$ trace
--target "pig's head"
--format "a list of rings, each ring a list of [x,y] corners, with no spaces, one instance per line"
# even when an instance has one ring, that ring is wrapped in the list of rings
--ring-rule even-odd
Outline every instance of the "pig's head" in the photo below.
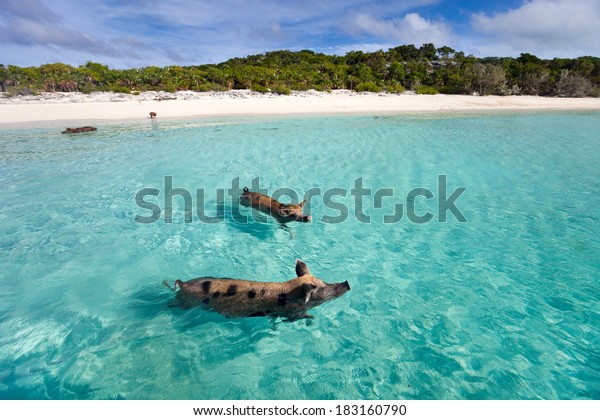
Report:
[[[318,306],[326,302],[336,299],[346,293],[350,288],[348,282],[336,283],[329,284],[318,278],[312,275],[305,263],[298,259],[297,258],[295,267],[298,278],[293,280],[301,285],[303,293],[303,306],[305,310]]]
[[[246,206],[252,206],[253,199],[257,200],[259,196],[255,193],[251,191],[246,187],[244,187],[242,193],[239,198],[240,204]]]
[[[306,201],[306,200],[298,204],[281,204],[278,212],[281,220],[286,222],[291,221],[306,222],[310,222],[313,218],[309,215],[307,216],[303,215],[303,207]]]

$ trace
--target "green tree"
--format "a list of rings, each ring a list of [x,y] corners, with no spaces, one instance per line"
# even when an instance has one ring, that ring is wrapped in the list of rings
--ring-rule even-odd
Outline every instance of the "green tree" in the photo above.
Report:
[[[434,45],[435,44],[428,43],[427,44],[423,44],[419,49],[419,56],[423,59],[430,61],[436,60],[437,58],[437,50]]]
[[[0,93],[4,93],[7,89],[6,85],[6,81],[8,78],[8,72],[6,68],[3,64],[0,64]]]
[[[400,83],[403,83],[405,78],[405,67],[401,62],[395,61],[390,64],[388,70],[388,81]]]
[[[506,83],[506,74],[503,68],[497,65],[491,64],[484,64],[478,63],[473,66],[473,86],[476,92],[477,92],[481,95],[500,94],[504,94]]]
[[[413,61],[418,59],[420,55],[420,51],[412,44],[408,45],[404,45],[392,48],[389,50],[389,54],[396,60],[400,61],[405,62]]]
[[[456,51],[453,49],[447,46],[443,46],[443,47],[437,49],[436,53],[441,59],[445,61],[450,60],[455,56]]]
[[[566,69],[562,71],[559,81],[557,84],[557,95],[563,97],[584,97],[590,95],[592,90],[592,86],[589,80],[579,74],[575,74]]]
[[[349,66],[355,66],[361,64],[365,62],[367,57],[365,53],[361,51],[349,51],[345,56],[346,64]]]
[[[405,84],[408,89],[412,89],[424,83],[427,76],[427,65],[422,62],[416,61],[409,61],[405,66],[406,71]]]

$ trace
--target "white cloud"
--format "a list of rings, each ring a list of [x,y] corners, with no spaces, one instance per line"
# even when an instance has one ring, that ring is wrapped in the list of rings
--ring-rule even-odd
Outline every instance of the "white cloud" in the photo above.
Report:
[[[483,13],[472,14],[471,27],[482,38],[472,40],[475,44],[479,44],[478,49],[488,55],[515,55],[522,52],[527,52],[536,54],[546,58],[551,58],[559,56],[572,57],[579,55],[600,55],[600,0],[534,0],[525,2],[518,8],[495,14],[490,16]]]
[[[87,54],[92,57],[99,55],[106,57],[136,57],[135,52],[131,51],[126,52],[122,49],[114,46],[111,42],[92,35],[86,31],[75,30],[62,15],[48,8],[40,0],[10,0],[5,3],[0,11],[0,43],[9,46],[13,45],[20,46],[19,56],[24,55],[29,51],[33,52],[35,47],[45,47],[47,52],[46,56],[56,56],[57,52],[74,51]],[[35,48],[36,53],[40,48]]]
[[[379,19],[364,13],[355,16],[353,24],[349,30],[357,31],[388,41],[395,45],[406,44],[414,44],[419,46],[425,43],[432,43],[439,46],[446,45],[451,45],[454,38],[450,26],[445,22],[441,20],[429,20],[424,18],[417,13],[409,13],[401,18],[391,19]]]
[[[20,20],[14,22],[11,29],[17,39],[25,44],[31,43],[50,44],[67,47],[72,49],[89,50],[109,55],[118,53],[115,49],[101,42],[96,41],[84,34],[61,27],[51,27],[30,21]]]
[[[2,3],[2,8],[3,14],[11,15],[19,18],[48,23],[57,23],[62,21],[61,17],[49,9],[38,0],[19,0],[17,1],[7,1]]]

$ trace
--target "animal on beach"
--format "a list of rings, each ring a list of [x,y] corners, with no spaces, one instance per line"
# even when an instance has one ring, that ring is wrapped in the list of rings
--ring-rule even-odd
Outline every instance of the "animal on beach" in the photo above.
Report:
[[[61,133],[63,134],[71,134],[89,132],[96,131],[97,129],[96,127],[88,126],[82,126],[84,127],[70,128],[65,128],[67,129]]]
[[[251,207],[259,211],[270,215],[275,218],[278,222],[282,224],[295,221],[302,222],[310,222],[313,218],[309,215],[307,216],[303,215],[303,207],[307,201],[305,200],[298,204],[284,204],[270,197],[260,193],[250,191],[247,187],[243,187],[243,192],[240,196],[240,204],[249,207]]]
[[[295,264],[296,278],[283,282],[262,282],[247,280],[222,278],[202,277],[183,282],[177,279],[172,288],[166,281],[162,283],[172,290],[178,290],[176,301],[180,307],[187,308],[198,306],[213,310],[230,318],[241,317],[281,317],[291,321],[314,317],[306,313],[310,309],[337,298],[351,289],[347,281],[329,284],[312,275],[305,263],[298,259]]]
[[[155,112],[150,112],[149,114],[151,119],[155,118],[157,117],[157,113]]]

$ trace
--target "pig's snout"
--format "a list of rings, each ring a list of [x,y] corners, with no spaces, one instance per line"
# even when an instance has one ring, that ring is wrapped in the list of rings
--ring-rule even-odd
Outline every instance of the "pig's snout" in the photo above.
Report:
[[[333,284],[333,288],[332,293],[333,291],[333,297],[336,298],[341,296],[350,290],[350,286],[348,282],[349,281],[343,281],[345,282]]]

